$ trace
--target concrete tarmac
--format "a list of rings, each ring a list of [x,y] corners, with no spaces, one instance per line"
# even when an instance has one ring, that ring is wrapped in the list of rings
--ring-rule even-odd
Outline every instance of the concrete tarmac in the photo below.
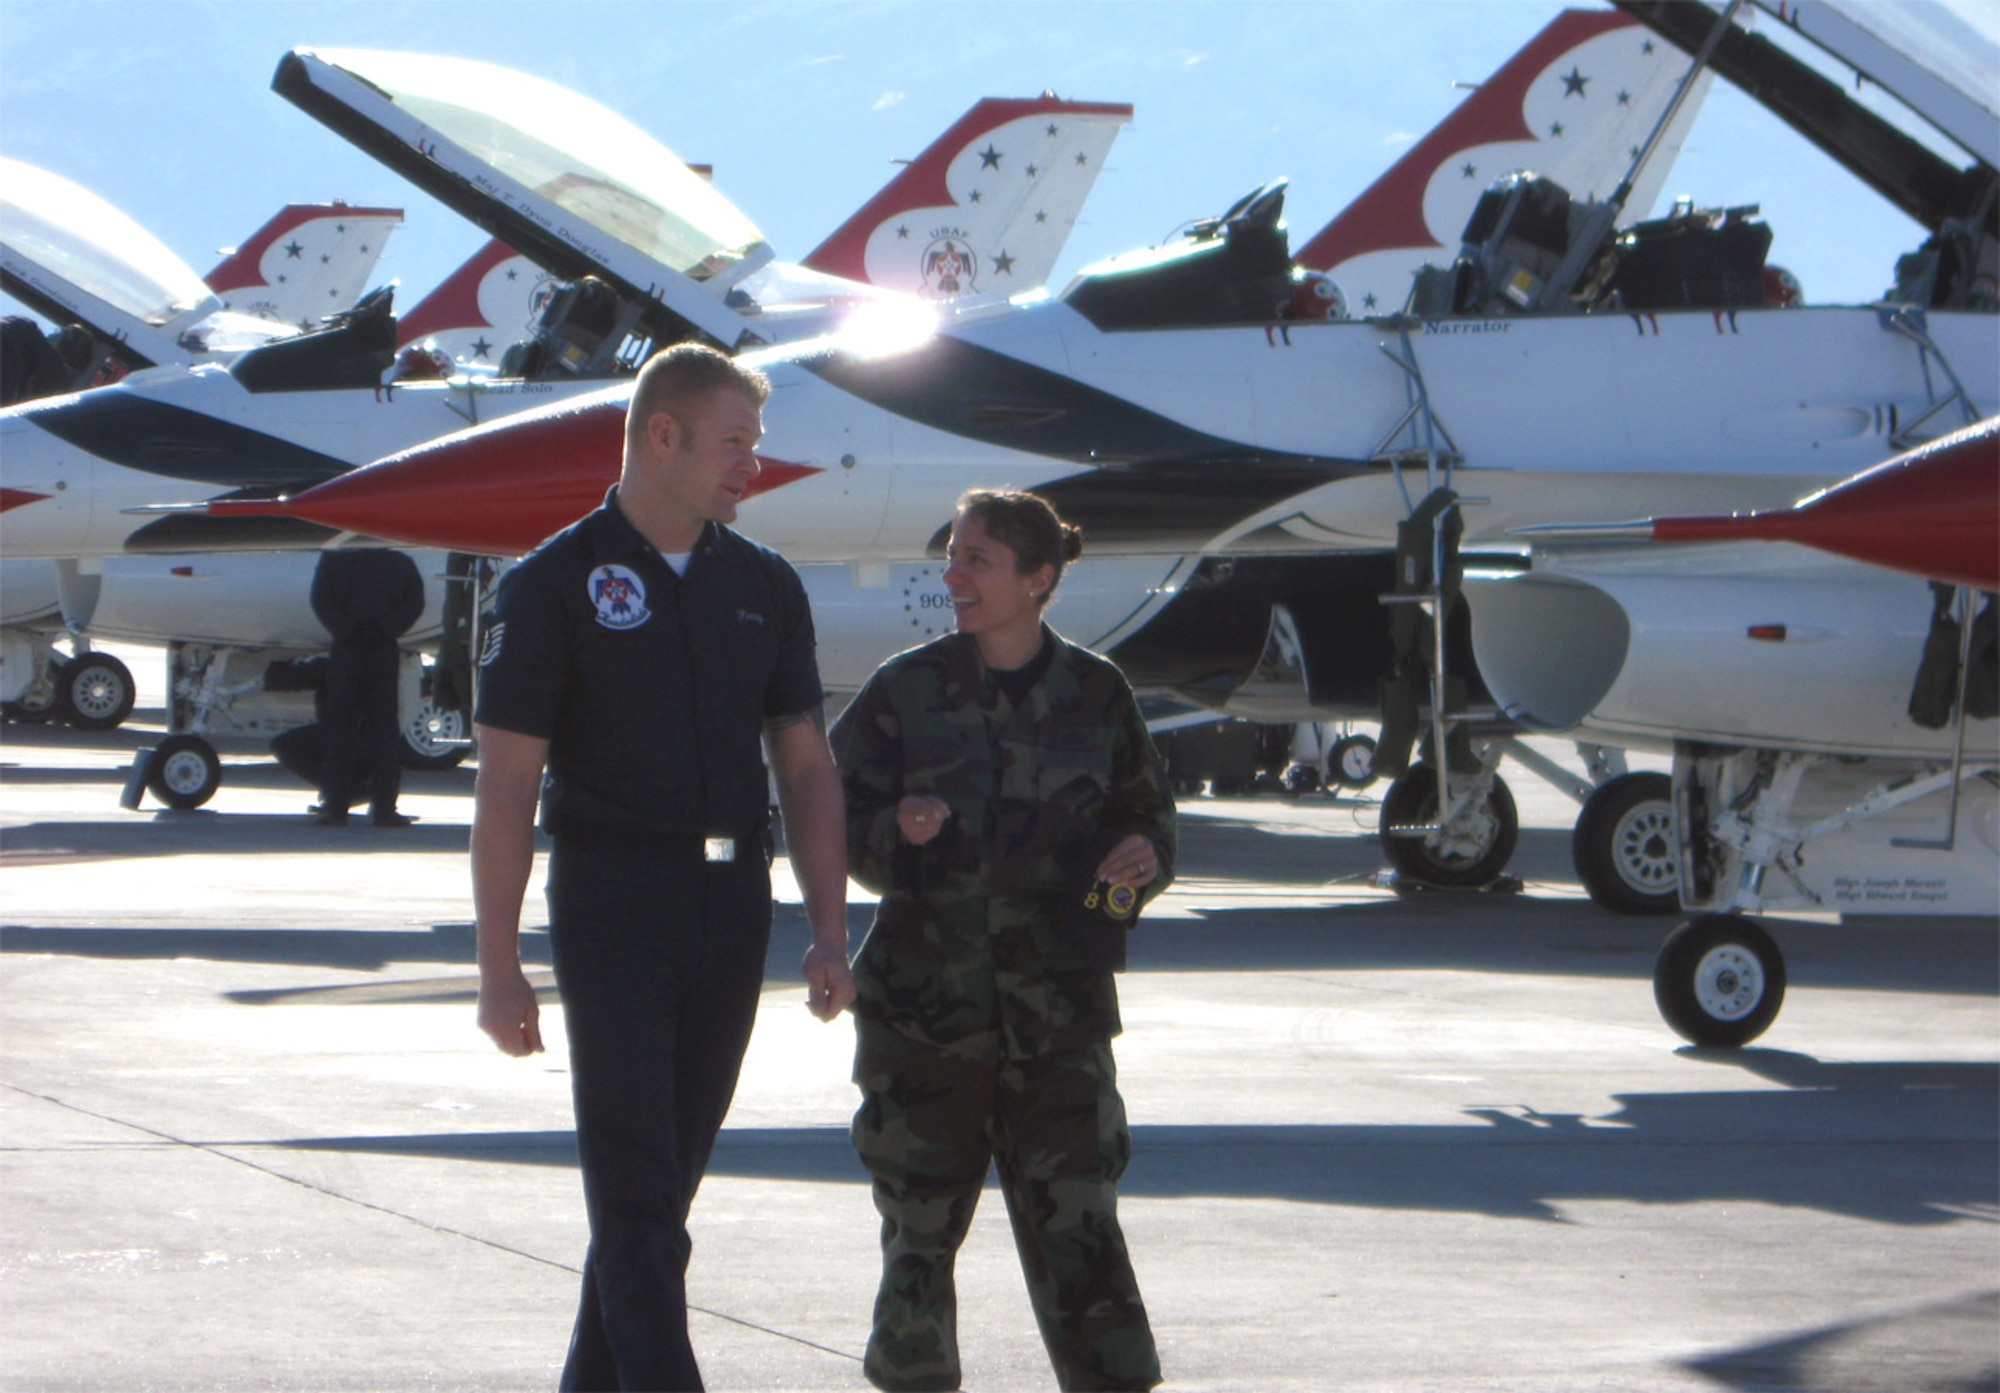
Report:
[[[1117,1053],[1137,1147],[1120,1206],[1172,1390],[1958,1390],[2000,1387],[2000,938],[1990,922],[1803,918],[1773,923],[1791,965],[1789,1002],[1766,1038],[1736,1053],[1686,1048],[1654,1012],[1650,965],[1670,921],[1616,918],[1587,902],[1568,862],[1573,803],[1518,773],[1520,893],[1396,896],[1370,885],[1378,794],[1188,801],[1181,880],[1135,937]],[[248,741],[225,749],[225,787],[194,813],[116,805],[134,749],[160,736],[156,708],[113,733],[8,725],[0,750],[0,1386],[9,1389],[550,1389],[560,1370],[585,1243],[557,1002],[546,993],[546,1056],[503,1058],[476,1032],[468,879],[469,769],[410,776],[403,803],[413,829],[319,829],[304,814],[312,795]],[[782,860],[778,922],[759,1022],[734,1108],[693,1213],[692,1333],[712,1389],[856,1389],[877,1268],[875,1212],[849,1143],[851,1026],[810,1019],[796,974],[806,929]],[[997,1194],[987,1194],[960,1264],[961,1334],[969,1390],[1052,1388]],[[535,930],[525,951],[546,970],[546,936]]]

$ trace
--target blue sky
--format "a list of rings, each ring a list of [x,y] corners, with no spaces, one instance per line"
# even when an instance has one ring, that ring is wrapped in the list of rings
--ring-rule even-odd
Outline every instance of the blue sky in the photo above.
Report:
[[[336,199],[408,210],[376,276],[400,279],[407,308],[482,243],[484,236],[269,91],[277,59],[293,45],[395,48],[462,55],[523,69],[579,90],[633,120],[690,161],[713,164],[717,186],[759,224],[781,257],[800,257],[889,178],[892,158],[913,156],[979,96],[1059,95],[1135,105],[1054,280],[1101,256],[1152,243],[1276,175],[1291,178],[1288,219],[1298,242],[1316,230],[1462,97],[1452,83],[1483,79],[1555,13],[1556,4],[1517,0],[1001,0],[977,5],[943,0],[484,0],[483,4],[355,0],[0,0],[0,152],[71,178],[113,202],[203,271],[285,202]],[[1919,244],[1921,231],[1744,98],[1718,84],[1666,189],[1709,205],[1759,204],[1775,235],[1771,259],[1795,271],[1812,301],[1866,301],[1889,285],[1895,257]],[[2000,0],[1952,0],[1989,33],[2000,32]]]

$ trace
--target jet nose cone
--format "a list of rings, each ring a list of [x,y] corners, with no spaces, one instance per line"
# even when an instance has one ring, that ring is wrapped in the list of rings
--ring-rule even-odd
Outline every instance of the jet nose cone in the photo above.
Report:
[[[396,543],[493,555],[519,555],[596,507],[618,475],[622,456],[625,408],[623,399],[599,398],[460,432],[406,450],[295,495],[280,505],[285,515]],[[212,511],[231,511],[231,505],[216,504]],[[268,503],[243,510],[270,511]]]
[[[1987,419],[1895,457],[1800,502],[1790,509],[1719,518],[1668,518],[1655,520],[1654,537],[1669,541],[1720,540],[1745,537],[1798,543],[1853,559],[1933,579],[1990,591],[2000,587],[2000,417]]]

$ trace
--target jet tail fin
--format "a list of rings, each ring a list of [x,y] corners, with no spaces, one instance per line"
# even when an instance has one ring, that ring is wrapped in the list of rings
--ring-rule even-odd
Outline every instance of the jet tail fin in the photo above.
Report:
[[[1477,199],[1497,178],[1525,168],[1547,177],[1578,198],[1607,200],[1620,183],[1688,70],[1687,57],[1626,15],[1615,11],[1564,10],[1335,218],[1294,253],[1300,265],[1332,274],[1353,313],[1392,313],[1403,306],[1418,268],[1451,262]],[[1625,206],[1629,217],[1644,217],[1658,195],[1710,81],[1704,74],[1636,179]]]
[[[1049,278],[1115,137],[1132,118],[1131,105],[1064,101],[1048,93],[1036,99],[982,99],[802,262],[809,269],[933,299],[983,292],[1015,293],[1038,288]]]
[[[337,203],[287,205],[204,278],[226,309],[301,328],[314,327],[322,317],[350,308],[362,295],[392,231],[404,222],[401,209],[361,207]]]
[[[398,350],[416,344],[431,343],[448,363],[474,367],[497,368],[508,346],[531,335],[555,281],[547,272],[497,238],[486,243],[398,321]]]

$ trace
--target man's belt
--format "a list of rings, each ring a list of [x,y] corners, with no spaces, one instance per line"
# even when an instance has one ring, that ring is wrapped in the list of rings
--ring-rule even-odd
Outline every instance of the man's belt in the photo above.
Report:
[[[672,860],[717,863],[749,862],[756,858],[769,861],[772,849],[769,829],[749,837],[711,836],[667,832],[626,824],[613,824],[564,819],[549,828],[557,844],[620,849]]]

